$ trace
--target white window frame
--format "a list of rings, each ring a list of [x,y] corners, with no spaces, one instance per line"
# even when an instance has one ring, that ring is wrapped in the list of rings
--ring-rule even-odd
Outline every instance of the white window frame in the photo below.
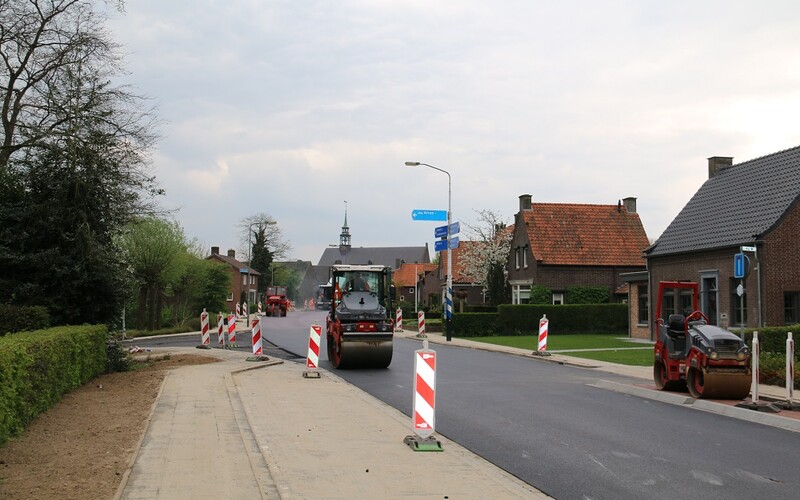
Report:
[[[562,305],[565,303],[564,298],[564,293],[562,292],[555,292],[553,293],[552,294],[552,304],[555,305]]]

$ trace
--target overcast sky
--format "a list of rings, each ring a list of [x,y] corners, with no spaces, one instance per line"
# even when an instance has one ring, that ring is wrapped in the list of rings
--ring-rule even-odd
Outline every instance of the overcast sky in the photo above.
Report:
[[[219,0],[130,0],[123,15],[115,14],[109,23],[115,38],[124,48],[128,81],[157,105],[162,138],[153,157],[153,170],[166,192],[160,205],[174,210],[189,239],[196,239],[205,247],[240,248],[239,221],[262,211],[274,217],[292,248],[289,258],[317,262],[327,244],[338,244],[346,203],[353,246],[430,246],[433,258],[434,227],[440,223],[411,221],[412,209],[447,209],[447,175],[424,167],[405,167],[404,161],[421,161],[451,173],[453,219],[474,224],[477,210],[493,210],[511,224],[522,194],[532,194],[534,202],[616,204],[620,198],[635,197],[647,236],[654,241],[706,179],[709,156],[733,156],[736,163],[800,145],[800,3],[793,1],[563,1]]]

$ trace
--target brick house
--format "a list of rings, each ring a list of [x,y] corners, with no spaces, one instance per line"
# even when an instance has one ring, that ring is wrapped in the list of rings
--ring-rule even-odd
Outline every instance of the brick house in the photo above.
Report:
[[[413,303],[415,302],[415,292],[416,294],[416,300],[420,307],[427,306],[429,302],[428,297],[429,297],[424,288],[429,278],[429,274],[436,270],[438,266],[434,263],[404,263],[393,273],[393,281],[395,285],[398,300]]]
[[[249,291],[248,303],[253,304],[256,300],[256,292],[260,275],[258,271],[250,269],[248,273],[248,264],[241,262],[235,258],[235,250],[229,249],[226,256],[219,253],[219,247],[211,247],[211,254],[207,259],[221,262],[229,267],[229,271],[231,275],[231,289],[227,298],[228,313],[235,312],[235,304],[240,301],[241,295],[243,291]],[[248,279],[250,285],[248,288]]]
[[[700,307],[712,323],[725,327],[756,326],[774,326],[800,323],[800,205],[800,146],[734,165],[731,157],[712,157],[708,159],[708,178],[652,246],[645,251],[649,276],[649,297],[655,298],[659,280],[685,280],[698,282],[701,294]],[[749,276],[742,280],[736,278],[734,272],[734,255],[743,251],[751,263]],[[650,317],[655,318],[655,300],[650,300]],[[666,307],[676,310],[686,305],[669,302]],[[740,297],[736,290],[741,283],[743,292]]]
[[[578,286],[606,287],[613,301],[624,301],[628,295],[617,293],[624,284],[620,274],[646,270],[642,254],[649,242],[636,209],[636,198],[629,197],[613,205],[533,203],[529,194],[520,195],[519,211],[516,215],[507,268],[513,304],[529,303],[531,287],[543,286],[552,290],[551,303],[556,304],[566,303],[566,292],[569,287]]]

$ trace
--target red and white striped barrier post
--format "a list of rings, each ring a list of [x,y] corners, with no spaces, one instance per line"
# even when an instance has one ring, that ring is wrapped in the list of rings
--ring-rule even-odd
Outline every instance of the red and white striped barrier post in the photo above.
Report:
[[[418,332],[417,337],[426,338],[427,336],[425,332],[425,315],[424,311],[420,310],[419,312],[418,310]]]
[[[790,407],[794,406],[793,398],[794,388],[794,344],[792,332],[788,332],[786,344],[786,379],[787,401]]]
[[[210,345],[209,319],[209,315],[205,308],[204,308],[200,316],[201,336],[201,346],[208,348]]]
[[[237,320],[241,315],[241,307],[240,303],[237,302],[235,306],[235,313]]]
[[[224,334],[225,336],[224,327],[224,316],[222,312],[218,312],[218,346],[224,347]]]
[[[304,378],[320,378],[320,374],[316,371],[319,363],[320,342],[321,336],[321,326],[317,325],[311,325],[309,333],[309,339],[308,352],[306,366],[309,370],[303,373]]]
[[[398,332],[403,332],[403,323],[402,325],[403,318],[402,313],[402,309],[398,307],[396,311],[396,316],[395,331]]]
[[[252,351],[254,356],[261,356],[263,353],[262,348],[262,344],[261,323],[259,317],[254,317],[252,321]]]
[[[249,307],[247,302],[243,302],[242,307],[242,314],[244,317],[249,319]]]
[[[415,375],[414,386],[414,396],[412,412],[413,431],[421,440],[414,436],[408,436],[403,440],[416,451],[442,451],[441,442],[432,436],[435,430],[436,353],[433,349],[429,349],[427,340],[423,340],[423,348],[415,351],[414,360],[414,371]]]
[[[537,350],[533,354],[544,356],[548,356],[551,354],[547,352],[547,339],[549,327],[549,320],[547,319],[546,314],[539,320],[538,337],[538,341]]]
[[[262,308],[262,304],[259,300],[257,303],[258,316],[263,316]]]
[[[236,342],[236,326],[237,318],[235,314],[231,314],[228,319],[228,339],[229,345],[234,347],[238,347],[238,344]]]

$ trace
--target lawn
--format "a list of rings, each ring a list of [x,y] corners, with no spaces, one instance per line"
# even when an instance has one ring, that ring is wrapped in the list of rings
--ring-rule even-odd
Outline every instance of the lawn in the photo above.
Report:
[[[637,366],[647,366],[653,364],[653,356],[652,345],[634,342],[624,339],[624,334],[587,334],[583,335],[548,335],[547,351],[580,350],[576,352],[563,352],[564,355]],[[536,336],[525,336],[472,337],[470,340],[525,349],[532,351],[538,349],[538,340]],[[598,351],[588,349],[603,349]]]

